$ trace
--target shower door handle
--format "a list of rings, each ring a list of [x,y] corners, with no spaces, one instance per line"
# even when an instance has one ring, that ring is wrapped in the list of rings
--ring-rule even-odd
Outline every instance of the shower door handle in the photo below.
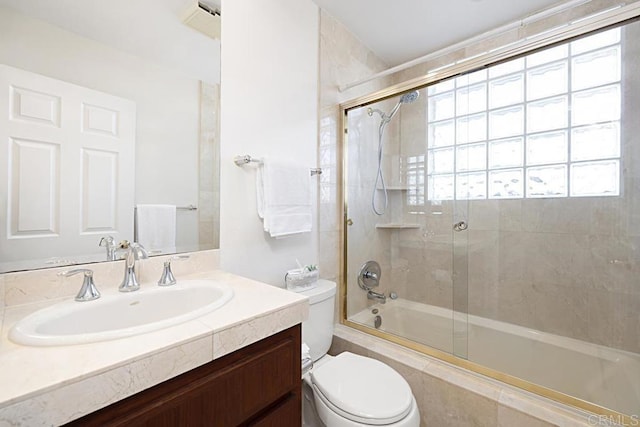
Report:
[[[454,223],[453,229],[458,232],[466,230],[468,228],[468,224],[464,221],[460,221],[455,224]]]

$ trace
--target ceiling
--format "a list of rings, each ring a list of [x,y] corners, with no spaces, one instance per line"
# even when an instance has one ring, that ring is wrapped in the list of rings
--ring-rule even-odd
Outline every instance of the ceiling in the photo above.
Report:
[[[108,0],[4,0],[0,0],[0,6],[5,6],[37,19],[41,20],[112,47],[163,65],[194,78],[212,83],[219,81],[219,68],[220,42],[209,38],[182,23],[182,19],[189,7],[196,4],[198,0]],[[220,0],[207,0],[208,5],[214,6]]]
[[[366,46],[388,65],[393,66],[412,60],[503,25],[508,24],[552,6],[567,2],[557,0],[380,0],[312,0],[319,6],[343,24]]]

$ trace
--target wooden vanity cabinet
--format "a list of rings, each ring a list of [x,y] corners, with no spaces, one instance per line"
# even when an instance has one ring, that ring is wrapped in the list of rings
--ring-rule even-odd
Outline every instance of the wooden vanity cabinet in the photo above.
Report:
[[[301,326],[297,325],[232,353],[74,421],[68,426],[156,426],[160,427],[217,426],[269,426],[278,427],[299,426],[301,422]]]

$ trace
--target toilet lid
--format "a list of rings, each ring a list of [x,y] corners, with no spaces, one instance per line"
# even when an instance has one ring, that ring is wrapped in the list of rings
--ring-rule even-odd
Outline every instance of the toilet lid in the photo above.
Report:
[[[356,422],[367,424],[389,424],[403,419],[411,410],[413,399],[411,390],[407,382],[394,370],[386,364],[370,358],[344,352],[312,371],[311,379],[315,392],[319,392],[318,397],[333,410],[342,416]]]

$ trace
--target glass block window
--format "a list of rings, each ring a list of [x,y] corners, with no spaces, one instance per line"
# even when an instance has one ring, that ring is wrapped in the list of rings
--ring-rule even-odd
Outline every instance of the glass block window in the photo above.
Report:
[[[407,193],[407,203],[411,206],[421,206],[425,204],[425,155],[418,155],[416,156],[408,156],[406,160]]]
[[[621,30],[616,28],[439,83],[428,88],[428,111],[427,194],[429,200],[452,200],[602,196],[616,196],[620,194]],[[417,194],[408,196],[412,203],[421,199]]]

